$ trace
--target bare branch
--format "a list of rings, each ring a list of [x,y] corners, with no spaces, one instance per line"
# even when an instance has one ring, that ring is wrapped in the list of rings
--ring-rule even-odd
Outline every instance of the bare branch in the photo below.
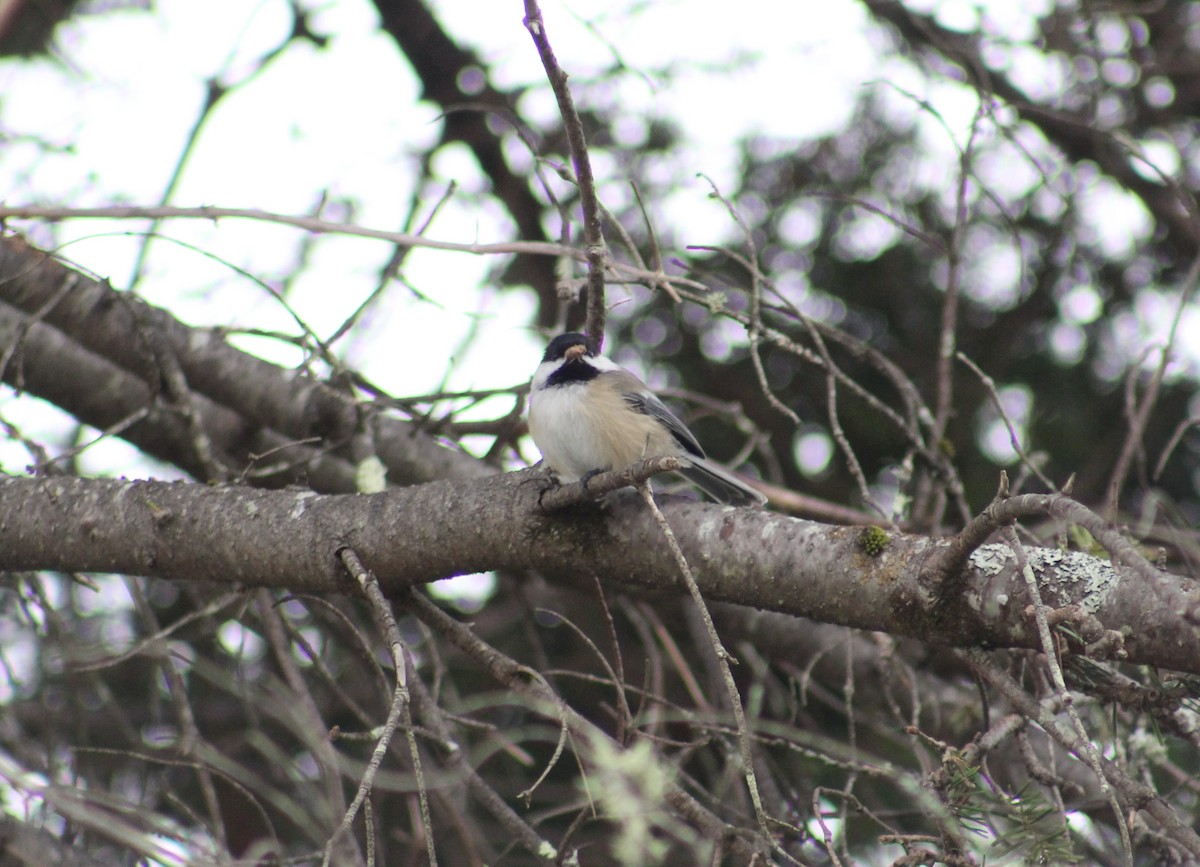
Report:
[[[421,810],[421,820],[427,848],[428,863],[433,867],[438,864],[426,787],[418,748],[413,730],[405,648],[389,604],[379,588],[378,580],[363,564],[352,548],[342,548],[338,553],[346,569],[358,583],[369,603],[385,639],[394,669],[395,685],[387,716],[367,766],[364,770],[355,799],[347,809],[341,823],[333,833],[325,851],[324,864],[328,864],[338,837],[348,832],[359,809],[365,802],[371,790],[375,776],[386,753],[392,736],[402,716],[418,788]],[[373,835],[368,834],[366,839],[371,840]]]
[[[602,509],[545,515],[536,505],[546,481],[538,471],[523,471],[470,482],[437,482],[373,495],[323,496],[306,491],[271,491],[97,479],[0,477],[0,569],[122,572],[189,580],[238,582],[302,592],[354,592],[334,554],[341,547],[350,546],[382,576],[387,591],[466,572],[531,570],[591,587],[596,577],[631,588],[677,588],[677,566],[652,519],[620,492],[609,495]],[[961,575],[961,592],[940,606],[921,577],[947,556],[951,544],[903,534],[886,534],[886,546],[866,551],[859,529],[821,525],[769,513],[664,497],[661,503],[705,598],[926,639],[935,634],[943,644],[1038,647],[1038,638],[1024,620],[1024,580],[1009,557],[968,553]],[[1040,581],[1055,592],[1055,605],[1082,604],[1102,622],[1125,624],[1127,659],[1200,674],[1200,633],[1189,581],[1154,569],[1092,514],[1064,496],[1023,495],[993,505],[997,521],[1044,514],[1086,525],[1122,568],[1083,554],[1038,548]]]
[[[534,41],[557,101],[568,141],[582,208],[586,261],[588,270],[586,332],[598,351],[603,348],[606,313],[604,285],[607,251],[604,239],[602,218],[584,132],[565,74],[555,57],[537,0],[525,0],[525,26]]]
[[[1073,729],[1060,722],[1050,710],[1030,696],[1016,681],[990,663],[981,651],[956,651],[956,655],[963,659],[980,678],[988,683],[1009,701],[1015,710],[1035,722],[1053,738],[1071,751],[1081,754],[1087,749]],[[1114,763],[1100,756],[1099,761],[1103,775],[1132,809],[1147,811],[1171,838],[1182,847],[1193,859],[1200,858],[1200,836],[1183,822],[1171,807],[1152,789],[1133,779]]]

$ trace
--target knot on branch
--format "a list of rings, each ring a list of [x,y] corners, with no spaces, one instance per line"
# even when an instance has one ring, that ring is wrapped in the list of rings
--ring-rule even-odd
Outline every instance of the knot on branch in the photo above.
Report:
[[[961,589],[963,582],[963,573],[971,553],[984,544],[995,531],[1016,519],[1012,516],[1005,514],[1002,507],[1009,499],[1010,491],[1007,473],[1001,470],[998,489],[993,501],[956,536],[923,568],[920,580],[922,585],[936,603],[951,597]]]

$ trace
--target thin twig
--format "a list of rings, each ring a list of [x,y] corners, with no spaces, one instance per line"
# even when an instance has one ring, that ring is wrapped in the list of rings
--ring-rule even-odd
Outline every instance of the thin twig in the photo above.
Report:
[[[212,599],[206,604],[177,619],[170,625],[155,631],[123,652],[90,662],[70,666],[71,672],[95,671],[114,666],[140,654],[151,651],[154,645],[164,641],[174,633],[190,623],[210,617],[235,602],[246,600],[246,591],[239,589]]]
[[[753,805],[757,822],[764,836],[770,838],[768,820],[759,794],[753,762],[752,744],[747,725],[742,700],[731,671],[730,664],[732,657],[724,647],[716,630],[710,612],[688,563],[668,522],[655,502],[648,484],[638,484],[638,492],[651,512],[665,539],[680,572],[682,578],[699,611],[721,671],[734,716],[744,775]]]
[[[434,631],[444,636],[503,685],[530,703],[530,709],[566,722],[579,759],[585,765],[593,760],[594,746],[582,755],[578,745],[602,743],[611,750],[620,751],[626,750],[592,722],[577,712],[556,693],[539,673],[515,661],[478,637],[471,628],[455,620],[418,592],[408,595],[409,610]],[[732,852],[746,864],[755,856],[762,857],[766,841],[737,833],[676,783],[668,782],[664,796],[666,806],[697,827],[712,840],[728,839]]]
[[[77,272],[70,272],[62,281],[59,287],[47,301],[35,311],[23,317],[14,331],[8,345],[0,355],[0,380],[8,380],[19,388],[23,387],[19,371],[10,378],[7,374],[9,364],[15,354],[20,351],[27,333],[33,325],[42,321],[64,299],[74,291],[81,280],[81,275]]]
[[[555,619],[572,631],[591,651],[608,675],[609,681],[615,688],[617,705],[617,725],[616,740],[624,745],[626,728],[633,722],[625,694],[624,675],[613,667],[591,638],[580,627],[567,617],[559,612],[544,608],[537,608],[537,612]],[[610,638],[613,644],[618,667],[621,663],[620,650],[612,617],[603,596],[603,589],[597,577],[596,582],[600,605],[607,618]]]
[[[1188,430],[1200,424],[1200,415],[1193,415],[1180,421],[1163,449],[1151,479],[1156,482],[1160,479],[1166,464]]]
[[[968,665],[975,674],[999,692],[1013,705],[1014,709],[1036,723],[1057,742],[1072,752],[1081,755],[1085,747],[1081,744],[1073,728],[1064,725],[1048,707],[1039,702],[1009,675],[992,664],[982,650],[952,650],[953,655]],[[1121,795],[1132,808],[1143,810],[1157,822],[1169,838],[1186,850],[1191,860],[1200,859],[1200,835],[1179,817],[1171,807],[1155,790],[1131,777],[1115,763],[1101,757],[1100,764],[1105,778]]]
[[[598,351],[603,345],[606,312],[604,290],[604,279],[607,255],[603,234],[602,219],[583,128],[568,85],[566,72],[560,67],[551,47],[540,8],[536,0],[524,0],[525,12],[524,25],[529,32],[536,46],[548,79],[557,100],[571,154],[583,215],[584,240],[588,273],[587,294],[586,332]]]
[[[822,842],[831,861],[836,867],[844,867],[843,863],[837,853],[831,830],[825,822],[820,802],[820,798],[824,791],[824,787],[816,786],[813,790],[811,798],[813,814],[822,832]]]
[[[582,503],[592,501],[609,492],[623,488],[642,484],[655,475],[679,470],[686,465],[682,459],[672,456],[661,456],[638,461],[623,469],[600,473],[584,481],[575,482],[550,488],[543,492],[538,503],[540,509],[545,512],[551,512]]]
[[[1042,648],[1059,701],[1065,710],[1077,736],[1084,761],[1091,768],[1099,783],[1102,794],[1109,800],[1118,827],[1120,831],[1127,864],[1132,865],[1132,849],[1127,824],[1101,766],[1101,758],[1075,707],[1074,698],[1066,686],[1047,618],[1047,606],[1043,603],[1034,572],[1028,561],[1024,547],[1010,524],[1002,530],[1002,535],[1012,551],[1033,603],[1035,620]]]
[[[963,352],[958,352],[955,356],[973,372],[984,386],[988,393],[994,407],[1007,429],[1013,449],[1021,461],[1049,490],[1054,491],[1058,490],[1058,486],[1044,474],[1036,464],[1032,462],[1022,447],[1018,434],[1004,407],[997,391],[995,381],[985,373]]]
[[[328,734],[330,729],[323,720],[317,701],[300,671],[280,615],[276,609],[274,597],[265,589],[255,593],[255,608],[269,647],[291,693],[290,713],[295,720],[296,728],[311,751],[319,769],[320,798],[309,808],[322,824],[335,821],[337,816],[345,812],[345,799],[340,779],[339,760]],[[355,840],[350,837],[339,838],[336,834],[328,842],[338,841],[339,855],[347,864],[361,864],[362,856]]]
[[[516,241],[493,244],[467,244],[424,238],[416,234],[369,228],[310,216],[285,214],[250,208],[151,206],[109,206],[89,208],[74,208],[58,206],[0,206],[0,219],[40,219],[54,221],[69,219],[201,219],[215,222],[224,219],[246,219],[288,225],[321,234],[337,234],[378,239],[399,245],[474,254],[507,253],[539,254],[552,256],[571,255],[584,262],[586,254],[573,248],[549,242]]]
[[[352,328],[356,325],[370,307],[380,298],[392,281],[398,274],[405,259],[412,250],[412,246],[396,245],[391,259],[383,269],[378,283],[374,289],[324,342],[325,346],[332,346]],[[456,182],[452,180],[421,226],[414,233],[423,237],[441,209],[453,195],[457,188]],[[416,199],[423,185],[419,184],[414,188],[412,205],[402,231],[409,232],[414,218],[417,205]],[[424,296],[420,296],[422,300],[427,300]]]
[[[304,31],[295,19],[300,15],[300,8],[294,3],[289,6],[293,18],[292,27],[287,29],[282,40],[246,65],[241,64],[240,51],[231,50],[224,61],[225,72],[235,67],[243,71],[238,81],[222,81],[222,72],[207,79],[205,98],[189,131],[160,200],[165,206],[179,186],[188,162],[195,150],[202,131],[223,98],[236,88],[248,84],[267,69]],[[159,235],[157,220],[143,236],[127,286],[136,287],[143,273],[150,242]]]
[[[503,797],[485,781],[467,758],[466,751],[453,738],[442,710],[419,678],[414,678],[410,690],[415,707],[422,721],[430,727],[436,742],[446,753],[445,761],[449,769],[461,775],[471,793],[496,820],[510,832],[529,853],[544,861],[553,861],[560,855],[556,848],[538,835],[536,831],[511,808]],[[567,852],[566,857],[569,863],[578,863],[574,852]]]
[[[430,867],[436,867],[437,861],[427,792],[411,716],[411,707],[407,681],[407,668],[405,648],[390,605],[380,589],[375,575],[367,569],[353,549],[344,546],[337,553],[346,569],[358,583],[369,603],[378,625],[384,636],[394,667],[396,682],[387,717],[369,762],[364,770],[355,799],[346,811],[341,823],[328,842],[322,865],[328,865],[335,840],[349,829],[358,811],[371,791],[376,773],[386,753],[396,727],[402,716],[414,770],[419,798],[421,818]]]
[[[936,368],[937,390],[932,439],[937,441],[943,438],[953,409],[953,362],[956,346],[962,255],[962,241],[967,219],[967,206],[966,197],[975,140],[986,104],[986,100],[981,100],[971,125],[967,143],[960,153],[960,165],[955,200],[955,218],[946,252],[949,267],[943,307]]]
[[[1138,450],[1152,410],[1157,401],[1164,376],[1171,359],[1183,313],[1190,306],[1190,302],[1200,280],[1200,255],[1192,262],[1181,289],[1178,305],[1169,332],[1166,344],[1162,349],[1160,361],[1142,398],[1132,415],[1128,432],[1119,457],[1111,475],[1107,495],[1107,503],[1110,519],[1115,517],[1122,487],[1134,455]]]
[[[502,255],[513,254],[564,257],[587,263],[587,252],[567,244],[536,241],[514,241],[490,243],[464,243],[426,238],[409,233],[371,228],[304,215],[283,214],[259,209],[231,208],[211,206],[189,207],[165,206],[111,206],[91,208],[71,208],[59,206],[0,206],[0,219],[36,219],[54,221],[69,219],[193,219],[212,221],[227,219],[245,219],[291,226],[318,234],[333,234],[381,240],[395,245],[476,255]],[[703,282],[684,276],[665,277],[662,269],[650,270],[627,263],[611,261],[606,264],[617,275],[614,282],[661,286],[667,278],[677,294],[702,305],[712,289]],[[723,314],[744,324],[744,314],[724,309]],[[770,329],[769,335],[778,342],[783,337]],[[686,297],[682,290],[692,290]]]
[[[559,738],[556,744],[555,750],[538,777],[530,786],[518,793],[516,797],[524,802],[527,809],[530,805],[532,797],[537,788],[545,781],[561,757],[569,737],[569,730],[564,716],[559,721]]]
[[[208,813],[208,824],[221,853],[229,852],[228,838],[211,772],[207,764],[201,760],[203,737],[197,723],[183,675],[168,652],[151,654],[158,666],[175,709],[180,732],[177,748],[180,754],[196,760],[195,770],[198,784]],[[139,579],[126,576],[125,583],[139,617],[149,632],[158,634],[161,630],[158,618],[148,600]],[[160,645],[165,652],[166,645]]]

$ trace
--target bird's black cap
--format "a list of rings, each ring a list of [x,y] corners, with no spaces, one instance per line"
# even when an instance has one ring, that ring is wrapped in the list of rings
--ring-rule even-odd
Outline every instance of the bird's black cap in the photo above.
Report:
[[[593,356],[595,353],[588,338],[581,332],[568,332],[557,336],[550,342],[543,357],[543,362],[551,362],[561,360],[571,347],[581,345],[587,347],[587,356]]]

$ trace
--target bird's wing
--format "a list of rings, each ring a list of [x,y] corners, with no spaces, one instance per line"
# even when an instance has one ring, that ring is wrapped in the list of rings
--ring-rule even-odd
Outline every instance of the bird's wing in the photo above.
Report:
[[[606,375],[619,377],[617,384],[623,399],[634,411],[651,416],[662,423],[685,451],[699,458],[705,458],[704,451],[686,425],[677,417],[635,376],[625,371],[615,371]]]

